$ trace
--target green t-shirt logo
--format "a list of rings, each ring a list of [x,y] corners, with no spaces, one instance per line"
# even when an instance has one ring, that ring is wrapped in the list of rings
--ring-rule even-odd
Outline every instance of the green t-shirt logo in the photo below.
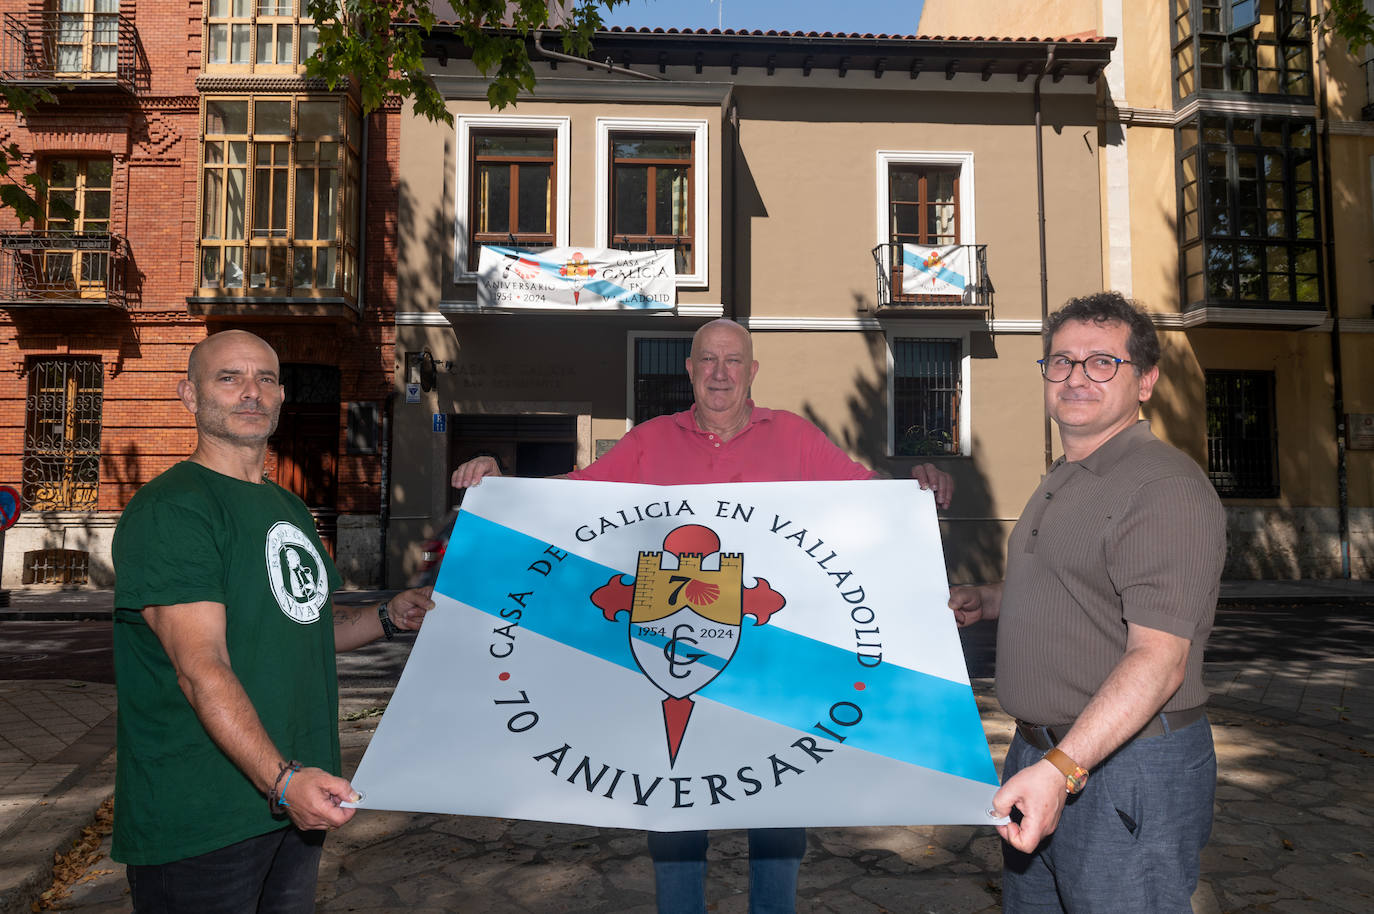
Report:
[[[297,526],[285,521],[278,521],[267,533],[265,555],[269,580],[273,594],[282,612],[295,621],[304,624],[314,623],[319,617],[321,608],[328,597],[328,580],[321,557],[313,542]]]

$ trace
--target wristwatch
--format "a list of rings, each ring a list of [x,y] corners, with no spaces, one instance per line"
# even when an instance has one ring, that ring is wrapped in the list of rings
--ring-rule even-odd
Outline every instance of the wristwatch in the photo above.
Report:
[[[395,635],[399,630],[391,621],[388,610],[389,608],[389,601],[381,603],[378,609],[378,614],[385,639],[389,641],[393,639]]]
[[[1087,781],[1089,772],[1074,761],[1066,754],[1058,748],[1051,748],[1043,757],[1063,773],[1066,779],[1066,791],[1070,796],[1081,792]]]

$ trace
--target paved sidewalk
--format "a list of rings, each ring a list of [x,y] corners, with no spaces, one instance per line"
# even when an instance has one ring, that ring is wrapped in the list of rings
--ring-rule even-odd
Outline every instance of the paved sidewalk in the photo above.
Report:
[[[1244,656],[1249,636],[1243,631],[1217,639],[1224,659],[1205,664],[1220,768],[1216,826],[1203,861],[1203,882],[1193,903],[1197,912],[1366,912],[1374,909],[1374,852],[1367,849],[1374,797],[1367,784],[1374,752],[1374,661],[1365,652],[1324,650],[1307,659],[1277,661]],[[345,912],[653,912],[652,875],[641,832],[518,821],[365,811],[328,842],[319,886],[320,914]],[[64,849],[111,791],[113,780],[113,686],[56,681],[0,681],[0,914],[20,914],[47,884],[53,851]],[[813,829],[800,887],[799,912],[940,912],[980,914],[999,910],[1000,841],[991,829],[966,827]],[[399,644],[371,646],[349,657],[340,708],[345,770],[352,772],[370,738],[406,649]],[[1307,582],[1311,587],[1246,585],[1243,603],[1348,604],[1356,625],[1374,625],[1374,583]],[[747,857],[742,833],[724,832],[713,841],[709,897],[717,913],[742,914],[747,906]],[[129,911],[122,868],[103,855],[58,909],[103,914]],[[1010,722],[997,708],[988,678],[974,679],[986,731],[999,765],[1010,738]]]

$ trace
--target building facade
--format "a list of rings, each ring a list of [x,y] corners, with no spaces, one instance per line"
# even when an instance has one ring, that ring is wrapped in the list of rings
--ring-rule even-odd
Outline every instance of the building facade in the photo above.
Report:
[[[1103,287],[1097,84],[1115,46],[1112,38],[932,40],[908,37],[612,30],[595,36],[595,67],[560,56],[551,37],[533,45],[537,90],[512,108],[494,112],[463,46],[441,26],[427,41],[428,67],[454,118],[453,126],[402,116],[396,367],[420,383],[396,409],[389,564],[394,579],[415,566],[420,543],[452,501],[448,472],[474,453],[493,453],[510,473],[544,475],[586,465],[638,421],[691,403],[683,366],[692,332],[707,320],[726,315],[751,328],[761,368],[752,392],[757,403],[803,414],[868,466],[903,477],[917,460],[936,460],[957,477],[959,490],[945,527],[948,562],[965,579],[1000,575],[1004,537],[1045,466],[1048,447],[1037,365],[1042,304]],[[529,307],[478,301],[478,250],[490,246],[674,250],[676,302],[661,311]],[[903,244],[961,257],[969,281],[959,293],[911,291]],[[1039,192],[1043,186],[1045,237],[1042,262]]]
[[[1154,313],[1165,350],[1163,376],[1145,413],[1159,431],[1205,466],[1228,510],[1230,543],[1226,576],[1246,578],[1369,577],[1374,569],[1374,243],[1374,47],[1353,55],[1343,40],[1314,31],[1311,17],[1324,11],[1322,0],[1174,0],[1127,4],[1117,0],[1005,4],[981,0],[926,0],[919,29],[926,34],[1031,34],[1046,27],[1117,35],[1119,44],[1100,84],[1098,131],[1103,274],[1109,286],[1135,296]]]
[[[280,354],[287,398],[270,450],[268,475],[305,499],[350,584],[381,582],[383,475],[392,360],[394,275],[364,265],[394,250],[396,210],[391,168],[399,123],[395,109],[363,118],[354,95],[305,78],[303,62],[313,50],[316,32],[301,0],[176,2],[168,0],[5,0],[0,3],[0,78],[17,87],[53,93],[27,112],[0,109],[0,141],[18,146],[17,174],[40,173],[51,188],[42,218],[21,226],[8,209],[0,213],[0,480],[21,491],[23,516],[5,535],[3,584],[111,586],[109,542],[120,511],[140,486],[194,448],[194,424],[174,393],[192,346],[211,332],[239,326],[264,336]]]

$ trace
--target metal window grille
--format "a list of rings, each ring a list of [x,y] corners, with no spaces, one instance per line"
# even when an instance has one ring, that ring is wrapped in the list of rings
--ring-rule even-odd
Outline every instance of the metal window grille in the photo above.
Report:
[[[98,494],[103,384],[100,360],[91,359],[37,359],[30,363],[23,468],[23,501],[30,510],[96,510]]]
[[[1206,375],[1206,391],[1208,442],[1208,475],[1219,495],[1230,497],[1277,497],[1280,491],[1277,467],[1277,449],[1275,411],[1275,374],[1267,371],[1208,371]]]
[[[895,339],[893,343],[894,375],[894,453],[899,456],[941,455],[958,453],[960,436],[958,421],[961,396],[961,341],[945,339]]]
[[[82,550],[54,548],[24,552],[23,560],[22,583],[26,585],[37,584],[52,584],[75,585],[88,583],[89,563],[89,552]]]
[[[634,379],[634,422],[638,424],[658,416],[682,411],[690,408],[693,402],[692,385],[684,367],[691,350],[691,339],[686,337],[671,338],[640,338],[636,340]]]

